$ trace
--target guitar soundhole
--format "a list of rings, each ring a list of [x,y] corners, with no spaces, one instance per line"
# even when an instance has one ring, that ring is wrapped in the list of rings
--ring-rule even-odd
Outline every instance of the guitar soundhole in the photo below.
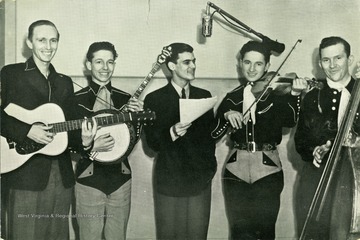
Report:
[[[38,143],[30,139],[25,139],[23,142],[19,143],[16,144],[15,148],[18,154],[19,154],[23,155],[32,153],[37,151],[41,149],[46,146],[46,145]]]

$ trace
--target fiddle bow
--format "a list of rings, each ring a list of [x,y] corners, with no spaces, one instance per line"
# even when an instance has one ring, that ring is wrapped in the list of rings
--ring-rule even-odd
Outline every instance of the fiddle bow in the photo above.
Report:
[[[264,95],[267,94],[268,90],[270,89],[270,85],[275,78],[278,74],[280,70],[291,54],[294,50],[297,44],[302,42],[302,40],[298,39],[293,46],[283,61],[278,68],[268,80],[263,89],[255,98],[255,100],[254,100],[243,114],[244,115],[246,115],[251,109],[254,105],[255,104],[257,104]],[[221,137],[226,133],[228,128],[229,128],[230,123],[227,121],[225,122],[220,119],[219,119],[218,123],[214,130],[211,133],[212,138],[216,139]],[[234,129],[230,133],[234,133],[238,130]]]
[[[266,94],[271,87],[270,85],[278,74],[280,70],[291,54],[294,50],[297,44],[302,42],[301,38],[300,40],[299,38],[295,43],[292,48],[287,55],[276,71],[274,72],[268,80],[264,88],[258,95],[255,99],[254,101],[249,107],[243,114],[244,115],[246,115],[254,105],[258,103],[262,97]]]

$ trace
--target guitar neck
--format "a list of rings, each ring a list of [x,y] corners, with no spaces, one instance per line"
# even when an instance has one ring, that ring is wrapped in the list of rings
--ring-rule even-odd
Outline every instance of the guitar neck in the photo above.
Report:
[[[138,99],[154,75],[160,68],[161,64],[157,62],[156,63],[152,69],[145,78],[144,80],[140,85],[132,97]]]
[[[98,126],[110,125],[127,122],[134,120],[131,112],[122,112],[118,114],[117,114],[100,117],[95,117],[95,118],[97,122]],[[73,120],[64,122],[49,124],[49,125],[54,127],[49,131],[56,133],[60,132],[64,132],[81,129],[82,121],[83,123],[84,119],[80,119],[78,120]],[[160,68],[161,64],[157,61],[154,66],[145,78],[144,80],[140,85],[132,97],[138,99],[141,94],[144,90],[154,75]]]
[[[95,117],[98,126],[105,126],[117,124],[127,122],[134,120],[134,116],[133,118],[131,111],[127,113],[122,113],[105,116],[99,117]],[[86,120],[84,119],[79,119],[77,120],[72,120],[64,122],[49,124],[49,126],[53,126],[53,127],[50,131],[50,132],[57,133],[64,132],[81,129],[82,122]],[[90,119],[86,121],[90,121],[92,119]]]

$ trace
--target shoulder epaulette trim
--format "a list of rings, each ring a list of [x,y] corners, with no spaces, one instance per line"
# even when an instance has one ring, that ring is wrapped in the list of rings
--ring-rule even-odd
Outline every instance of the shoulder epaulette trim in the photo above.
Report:
[[[75,92],[75,96],[77,96],[81,95],[86,94],[91,91],[94,92],[91,88],[85,89],[87,88],[83,88],[83,89],[78,90],[80,91]]]
[[[122,94],[128,96],[132,96],[130,94],[124,91],[114,88],[112,88],[112,91]]]
[[[228,93],[232,93],[237,91],[241,89],[242,88],[244,88],[244,85],[241,85],[237,87]]]

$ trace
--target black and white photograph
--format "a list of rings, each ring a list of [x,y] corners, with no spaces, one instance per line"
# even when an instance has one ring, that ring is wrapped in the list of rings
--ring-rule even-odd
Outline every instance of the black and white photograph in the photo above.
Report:
[[[1,145],[0,149],[1,213],[1,240],[288,240],[360,240],[360,0],[352,0],[60,0],[0,0],[0,47]]]

